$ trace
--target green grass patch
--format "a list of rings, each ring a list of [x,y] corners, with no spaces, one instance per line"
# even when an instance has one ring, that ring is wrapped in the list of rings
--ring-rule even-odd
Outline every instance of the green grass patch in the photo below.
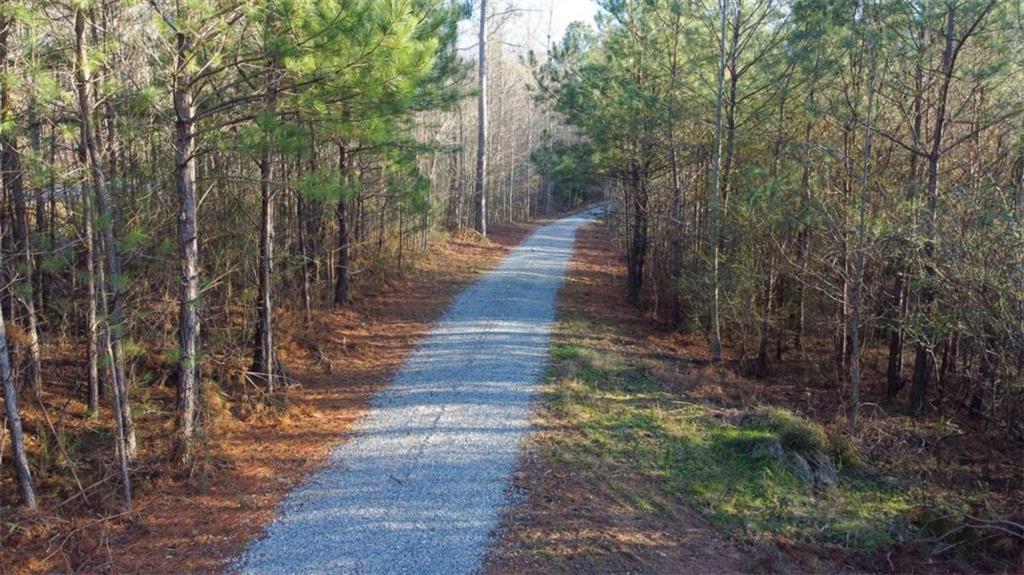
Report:
[[[920,500],[915,493],[864,471],[852,443],[830,437],[823,428],[782,409],[764,408],[738,420],[713,416],[716,407],[689,402],[669,391],[648,370],[615,353],[590,346],[582,335],[596,333],[578,320],[562,326],[572,343],[554,346],[547,406],[553,417],[571,432],[553,436],[546,444],[546,456],[600,482],[641,513],[656,513],[673,504],[685,503],[728,532],[752,535],[777,534],[796,541],[837,544],[864,550],[879,550],[914,533],[907,513]],[[774,445],[789,453],[827,452],[836,460],[838,471],[833,487],[818,490],[799,477]]]

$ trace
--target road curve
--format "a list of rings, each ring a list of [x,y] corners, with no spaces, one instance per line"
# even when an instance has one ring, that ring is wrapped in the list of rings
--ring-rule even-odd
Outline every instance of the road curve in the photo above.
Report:
[[[288,494],[263,537],[249,546],[231,570],[248,574],[308,573],[467,574],[477,570],[507,497],[507,489],[522,439],[529,429],[534,399],[540,387],[548,355],[550,334],[555,318],[557,292],[563,282],[578,228],[596,219],[600,207],[541,227],[503,259],[502,263],[460,294],[447,312],[412,353],[391,384],[379,392],[347,442],[335,449],[326,466]]]

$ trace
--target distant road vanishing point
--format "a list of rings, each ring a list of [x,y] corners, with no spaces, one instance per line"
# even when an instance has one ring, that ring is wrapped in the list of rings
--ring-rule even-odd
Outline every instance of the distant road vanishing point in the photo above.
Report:
[[[348,440],[332,453],[326,466],[287,495],[264,536],[249,546],[232,570],[248,574],[336,573],[383,574],[469,574],[478,569],[507,497],[507,490],[523,437],[530,427],[533,401],[540,387],[548,355],[550,335],[555,318],[557,293],[563,282],[578,229],[597,218],[603,208],[595,208],[541,227],[503,259],[502,263],[460,294],[447,312],[412,353],[392,383],[378,394]]]

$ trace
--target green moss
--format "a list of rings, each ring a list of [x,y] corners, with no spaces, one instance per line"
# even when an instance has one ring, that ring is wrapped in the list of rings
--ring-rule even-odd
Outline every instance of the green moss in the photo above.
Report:
[[[828,452],[828,437],[821,427],[798,416],[787,410],[774,407],[765,409],[765,424],[767,428],[775,433],[781,445],[787,450],[799,453],[809,453],[817,451]]]

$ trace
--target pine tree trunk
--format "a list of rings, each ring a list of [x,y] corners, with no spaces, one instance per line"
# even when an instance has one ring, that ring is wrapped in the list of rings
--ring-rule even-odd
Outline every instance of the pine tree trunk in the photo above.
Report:
[[[487,97],[486,54],[486,18],[487,4],[486,0],[480,0],[480,19],[478,45],[479,51],[478,74],[479,78],[477,152],[476,166],[475,199],[475,230],[482,235],[487,236],[486,184],[487,150],[487,111],[486,107]]]
[[[113,215],[108,204],[108,194],[106,180],[92,122],[93,103],[91,82],[86,73],[87,58],[85,40],[85,17],[81,9],[76,9],[75,18],[76,44],[76,79],[80,120],[81,140],[85,146],[96,204],[106,264],[106,280],[110,298],[109,305],[104,297],[100,306],[106,325],[104,330],[105,346],[109,361],[112,386],[119,419],[117,432],[123,441],[120,447],[126,460],[133,460],[137,454],[137,445],[133,422],[127,397],[127,385],[122,346],[124,326],[123,295],[123,281],[120,259],[113,231]],[[130,496],[126,496],[126,506],[130,506]],[[127,478],[127,469],[123,473]]]
[[[336,272],[336,281],[334,293],[334,306],[346,306],[351,304],[350,292],[351,256],[351,240],[349,226],[349,202],[347,196],[347,190],[343,189],[336,206],[336,215],[338,231],[338,256]],[[339,162],[338,166],[340,182],[344,189],[349,176],[348,153],[345,144],[339,144]]]
[[[312,292],[311,284],[315,277],[316,271],[315,260],[317,253],[317,247],[316,238],[318,233],[319,219],[314,226],[313,212],[319,217],[319,203],[315,200],[299,195],[298,202],[300,236],[300,245],[302,252],[302,265],[301,269],[303,276],[302,280],[304,319],[307,326],[312,322]],[[308,167],[309,173],[315,173],[318,167],[317,149],[314,135],[311,129],[310,136],[310,155]]]
[[[949,5],[946,10],[945,43],[942,59],[942,72],[943,76],[938,97],[938,102],[927,161],[928,177],[926,192],[926,207],[924,213],[924,269],[926,277],[919,304],[927,315],[933,313],[937,277],[934,259],[935,243],[935,223],[938,207],[938,165],[942,157],[942,148],[949,88],[953,77],[954,68],[954,38],[956,23],[954,5]],[[926,408],[928,394],[934,369],[934,354],[930,342],[926,340],[918,343],[916,347],[915,365],[911,391],[910,410],[915,415],[922,415]]]
[[[892,312],[895,316],[890,332],[889,350],[887,369],[887,397],[892,400],[899,394],[905,383],[903,378],[905,333],[904,324],[908,310],[909,291],[908,280],[910,271],[904,255],[898,255],[897,267],[892,294]],[[923,66],[920,53],[915,65],[914,79],[913,120],[911,135],[915,149],[919,146],[920,136],[923,119],[922,103],[923,79]],[[918,191],[919,154],[911,150],[910,155],[909,178],[905,196],[908,203],[912,204],[916,199]],[[921,26],[918,33],[918,44],[923,46],[925,38],[925,27]]]
[[[258,313],[252,370],[257,378],[264,381],[268,393],[273,393],[275,389],[273,368],[274,364],[273,330],[272,319],[273,314],[272,291],[273,246],[275,233],[274,226],[274,195],[271,186],[274,170],[272,157],[268,145],[260,161],[261,181],[261,212],[260,223],[258,297],[257,307]]]
[[[732,24],[732,36],[725,69],[728,73],[728,95],[725,100],[725,145],[722,154],[722,160],[719,189],[721,216],[719,224],[723,221],[728,213],[728,208],[732,182],[732,176],[735,153],[736,117],[736,112],[738,104],[738,55],[741,43],[741,30],[743,5],[742,1],[738,1],[735,6]],[[720,252],[724,252],[726,247],[724,229],[719,225],[717,240]],[[723,36],[725,31],[723,27]]]
[[[683,271],[683,251],[682,244],[684,231],[683,218],[683,201],[678,162],[675,124],[676,116],[675,94],[678,77],[678,51],[680,16],[675,17],[670,73],[671,81],[670,85],[667,128],[669,143],[669,156],[672,192],[671,204],[670,249],[670,275],[671,281],[667,317],[668,325],[677,330],[683,322],[682,314],[681,287]]]
[[[297,198],[298,222],[298,237],[301,261],[299,271],[301,275],[301,283],[304,324],[308,327],[312,320],[310,279],[311,269],[311,253],[308,237],[308,218],[306,200],[300,193]]]
[[[25,313],[24,324],[28,339],[27,345],[30,361],[26,377],[32,388],[37,394],[42,392],[41,362],[38,329],[33,292],[33,265],[27,219],[27,207],[25,199],[21,155],[15,134],[6,129],[0,139],[0,167],[4,189],[13,206],[13,246],[16,251],[16,267],[11,270],[12,284],[12,309],[14,301],[20,301]],[[0,32],[0,59],[0,73],[4,76],[0,81],[0,121],[14,121],[9,83],[8,36],[14,21],[6,20],[0,23],[4,28]]]
[[[179,228],[178,233],[180,268],[178,378],[174,448],[174,459],[183,464],[188,464],[192,459],[199,412],[198,400],[200,389],[198,357],[200,328],[198,313],[199,298],[196,175],[195,153],[196,143],[195,109],[189,83],[188,68],[192,49],[190,39],[183,33],[178,33],[174,90],[173,97],[176,116],[175,129],[175,177],[179,206]]]
[[[719,63],[718,67],[715,112],[714,146],[712,154],[712,159],[708,247],[711,252],[712,278],[712,296],[709,332],[711,359],[714,364],[720,362],[722,357],[719,310],[720,282],[720,240],[720,216],[719,195],[721,179],[721,170],[723,119],[724,82],[726,62],[726,41],[727,27],[726,14],[729,0],[719,0]]]
[[[907,291],[905,283],[905,273],[898,271],[891,295],[893,312],[896,316],[894,323],[890,328],[889,347],[887,367],[887,390],[886,394],[889,399],[895,398],[903,388],[904,382],[902,375],[903,369],[903,348],[904,332],[902,324],[907,308]]]
[[[51,172],[49,181],[48,198],[47,244],[51,250],[56,250],[56,197],[57,193],[56,176],[55,172]],[[44,283],[46,294],[45,301],[53,303],[54,299],[54,287],[56,283],[54,280],[54,274],[50,271],[45,277]],[[56,165],[57,137],[57,129],[55,127],[51,129],[51,137],[49,158],[51,165]]]
[[[807,289],[804,281],[800,279],[797,283],[797,304],[794,311],[794,327],[793,342],[794,346],[801,354],[805,355],[806,310]],[[799,260],[799,277],[806,278],[810,261],[810,246],[811,230],[809,224],[804,223],[799,231],[797,241]],[[802,164],[800,185],[802,192],[800,198],[800,213],[805,213],[811,203],[810,169],[811,160],[806,157]],[[813,121],[808,121],[805,127],[804,138],[804,145],[809,147],[811,140]],[[809,99],[813,101],[814,93],[811,92]]]
[[[83,181],[82,186],[83,224],[83,238],[87,288],[86,325],[87,347],[87,359],[89,376],[87,393],[88,397],[88,412],[92,415],[98,415],[101,386],[98,361],[99,349],[97,306],[98,299],[97,279],[95,271],[94,234],[92,223],[94,216],[90,199],[86,188],[87,184]],[[79,159],[83,166],[87,164],[84,142],[80,146]]]
[[[850,370],[851,398],[849,425],[851,433],[858,430],[862,376],[861,365],[861,327],[863,302],[866,228],[866,211],[869,182],[872,147],[876,69],[874,46],[874,40],[869,38],[868,58],[869,62],[868,96],[866,113],[865,138],[858,207],[857,241],[854,262],[854,287],[851,321],[849,325],[849,336],[851,348]]]
[[[14,464],[23,506],[34,510],[37,506],[31,473],[26,453],[24,438],[18,405],[17,391],[14,382],[11,366],[9,350],[5,330],[0,329],[0,380],[2,380],[6,415],[6,423],[12,447]],[[5,36],[9,22],[0,22],[0,26],[4,26],[4,32],[0,33]],[[0,326],[4,326],[2,310],[0,310]],[[0,38],[0,42],[6,45],[6,38]]]
[[[20,155],[15,138],[11,136],[6,139],[3,155],[2,168],[4,175],[4,186],[14,205],[14,244],[18,254],[19,268],[17,272],[19,288],[13,287],[24,310],[24,318],[25,330],[28,337],[27,347],[30,359],[26,377],[34,391],[39,394],[42,390],[41,358],[38,326],[33,289],[33,263],[28,225],[27,206],[25,199]],[[6,89],[0,98],[7,100]]]
[[[45,207],[44,196],[40,188],[34,194],[34,225],[28,227],[28,236],[30,245],[38,249],[43,248],[43,228],[45,220]],[[45,317],[45,309],[47,304],[43,266],[33,262],[32,274],[31,278],[35,312],[41,316]],[[40,159],[46,157],[42,149],[42,130],[41,123],[37,115],[35,99],[30,104],[30,119],[31,141],[33,156]],[[50,182],[53,183],[54,177],[51,170]],[[50,166],[54,164],[51,157]]]
[[[648,243],[648,192],[645,171],[638,166],[634,165],[631,176],[633,208],[632,213],[633,218],[632,241],[629,248],[627,266],[627,281],[629,298],[632,304],[638,307],[642,305],[642,297],[644,274]]]
[[[775,295],[776,277],[775,260],[774,255],[769,258],[769,266],[764,293],[764,305],[763,314],[757,359],[755,365],[755,374],[758,378],[768,376],[769,370],[768,348],[771,337],[772,314],[774,313],[773,306]]]
[[[274,218],[274,208],[275,192],[273,188],[274,168],[274,158],[272,137],[266,134],[260,161],[261,216],[259,249],[258,313],[257,328],[252,369],[257,378],[264,380],[268,396],[272,396],[276,389],[275,381],[276,373],[273,337],[273,301],[272,297],[273,255],[275,237]],[[267,89],[266,114],[276,118],[278,73],[273,62],[267,73]]]
[[[17,391],[13,376],[9,349],[7,340],[2,306],[0,306],[0,381],[2,381],[6,416],[6,423],[12,447],[14,465],[23,506],[34,510],[37,506],[31,473],[26,452],[23,432],[18,405]],[[4,14],[0,13],[0,67],[6,76],[8,61],[8,51],[10,32],[13,25],[13,19],[4,18]],[[0,109],[0,121],[7,121],[9,111],[7,103],[8,91],[6,78],[0,78],[2,82]],[[3,183],[6,188],[8,171],[7,152],[9,142],[5,140],[2,144],[3,148],[0,152],[0,157],[3,161],[0,167],[4,172]],[[0,269],[5,268],[0,260]]]

